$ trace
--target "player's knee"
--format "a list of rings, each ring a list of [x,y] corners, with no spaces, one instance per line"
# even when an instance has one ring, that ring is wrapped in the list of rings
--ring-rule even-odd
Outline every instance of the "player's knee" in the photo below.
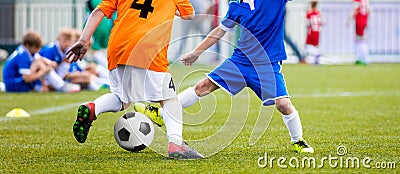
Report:
[[[291,102],[289,98],[282,98],[275,100],[275,104],[279,112],[280,112],[285,115],[288,115],[292,113],[293,112],[293,108]]]
[[[197,95],[201,97],[206,95],[218,88],[219,87],[215,85],[210,79],[206,78],[200,81],[195,85],[194,89]]]

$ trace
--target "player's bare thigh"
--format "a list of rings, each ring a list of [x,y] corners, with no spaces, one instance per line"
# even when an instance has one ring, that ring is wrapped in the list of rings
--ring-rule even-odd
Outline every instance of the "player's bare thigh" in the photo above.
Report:
[[[91,73],[86,71],[81,71],[83,72],[76,72],[68,73],[65,77],[65,79],[67,79],[71,80],[72,83],[79,84],[89,84],[92,80],[96,78],[96,76],[92,74]]]

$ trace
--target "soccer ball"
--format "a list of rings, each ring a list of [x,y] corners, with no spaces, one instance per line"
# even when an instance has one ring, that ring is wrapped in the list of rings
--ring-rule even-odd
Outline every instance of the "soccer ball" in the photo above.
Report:
[[[146,116],[141,113],[137,112],[128,112],[121,116],[117,121],[114,126],[114,137],[118,145],[124,149],[130,151],[137,152],[142,150],[149,146],[152,142],[154,137],[154,127],[151,121]]]

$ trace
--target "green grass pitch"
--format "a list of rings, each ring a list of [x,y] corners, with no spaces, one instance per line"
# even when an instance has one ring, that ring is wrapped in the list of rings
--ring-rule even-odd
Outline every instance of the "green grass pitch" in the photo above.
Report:
[[[275,109],[270,122],[265,133],[255,145],[249,145],[249,138],[253,130],[259,111],[272,110],[271,108],[261,108],[259,99],[250,90],[244,90],[233,98],[220,89],[213,94],[202,99],[200,103],[186,109],[184,113],[184,138],[201,153],[213,154],[202,160],[188,161],[179,161],[166,158],[166,139],[163,133],[165,128],[157,129],[154,142],[150,147],[139,153],[132,153],[124,150],[117,145],[113,136],[113,125],[123,113],[107,113],[99,116],[91,129],[86,143],[80,144],[73,138],[72,125],[76,117],[77,106],[82,102],[93,100],[107,91],[105,90],[96,92],[84,91],[74,94],[52,93],[0,94],[0,173],[157,173],[161,172],[170,173],[322,173],[400,173],[400,64],[373,64],[366,67],[347,65],[318,66],[302,65],[285,65],[283,70],[292,101],[300,113],[304,131],[304,137],[315,150],[315,154],[297,154],[292,151],[288,132],[279,113]],[[188,67],[173,65],[171,70],[173,74],[176,87],[180,90],[192,85],[213,67],[202,66]],[[28,118],[5,118],[6,113],[14,108],[22,108],[32,115]],[[360,167],[345,166],[347,159],[360,159]],[[316,166],[301,166],[302,159],[316,159]],[[341,146],[345,146],[348,152],[341,157],[336,150]],[[337,165],[329,164],[328,157],[336,158]],[[364,159],[370,159],[368,164],[371,168],[366,168],[362,163]],[[295,159],[299,159],[299,165],[292,168],[291,164],[296,164]],[[262,166],[265,161],[265,153],[269,160],[266,166]],[[221,132],[221,136],[212,136]],[[279,157],[282,163],[278,164]]]

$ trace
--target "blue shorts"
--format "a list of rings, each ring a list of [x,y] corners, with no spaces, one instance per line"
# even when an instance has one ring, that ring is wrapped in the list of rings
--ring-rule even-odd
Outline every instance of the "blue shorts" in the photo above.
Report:
[[[17,83],[5,83],[5,86],[6,92],[25,92],[36,91],[40,91],[42,87],[40,80],[38,80],[28,83],[23,82]]]
[[[235,62],[228,58],[224,62],[211,72],[208,74],[208,78],[212,81],[218,86],[227,92],[231,95],[234,95],[241,91],[244,87],[248,87],[252,89],[261,100],[264,106],[275,104],[275,99],[286,97],[289,97],[283,75],[281,72],[282,62],[275,62],[267,64],[257,65],[247,65]]]

